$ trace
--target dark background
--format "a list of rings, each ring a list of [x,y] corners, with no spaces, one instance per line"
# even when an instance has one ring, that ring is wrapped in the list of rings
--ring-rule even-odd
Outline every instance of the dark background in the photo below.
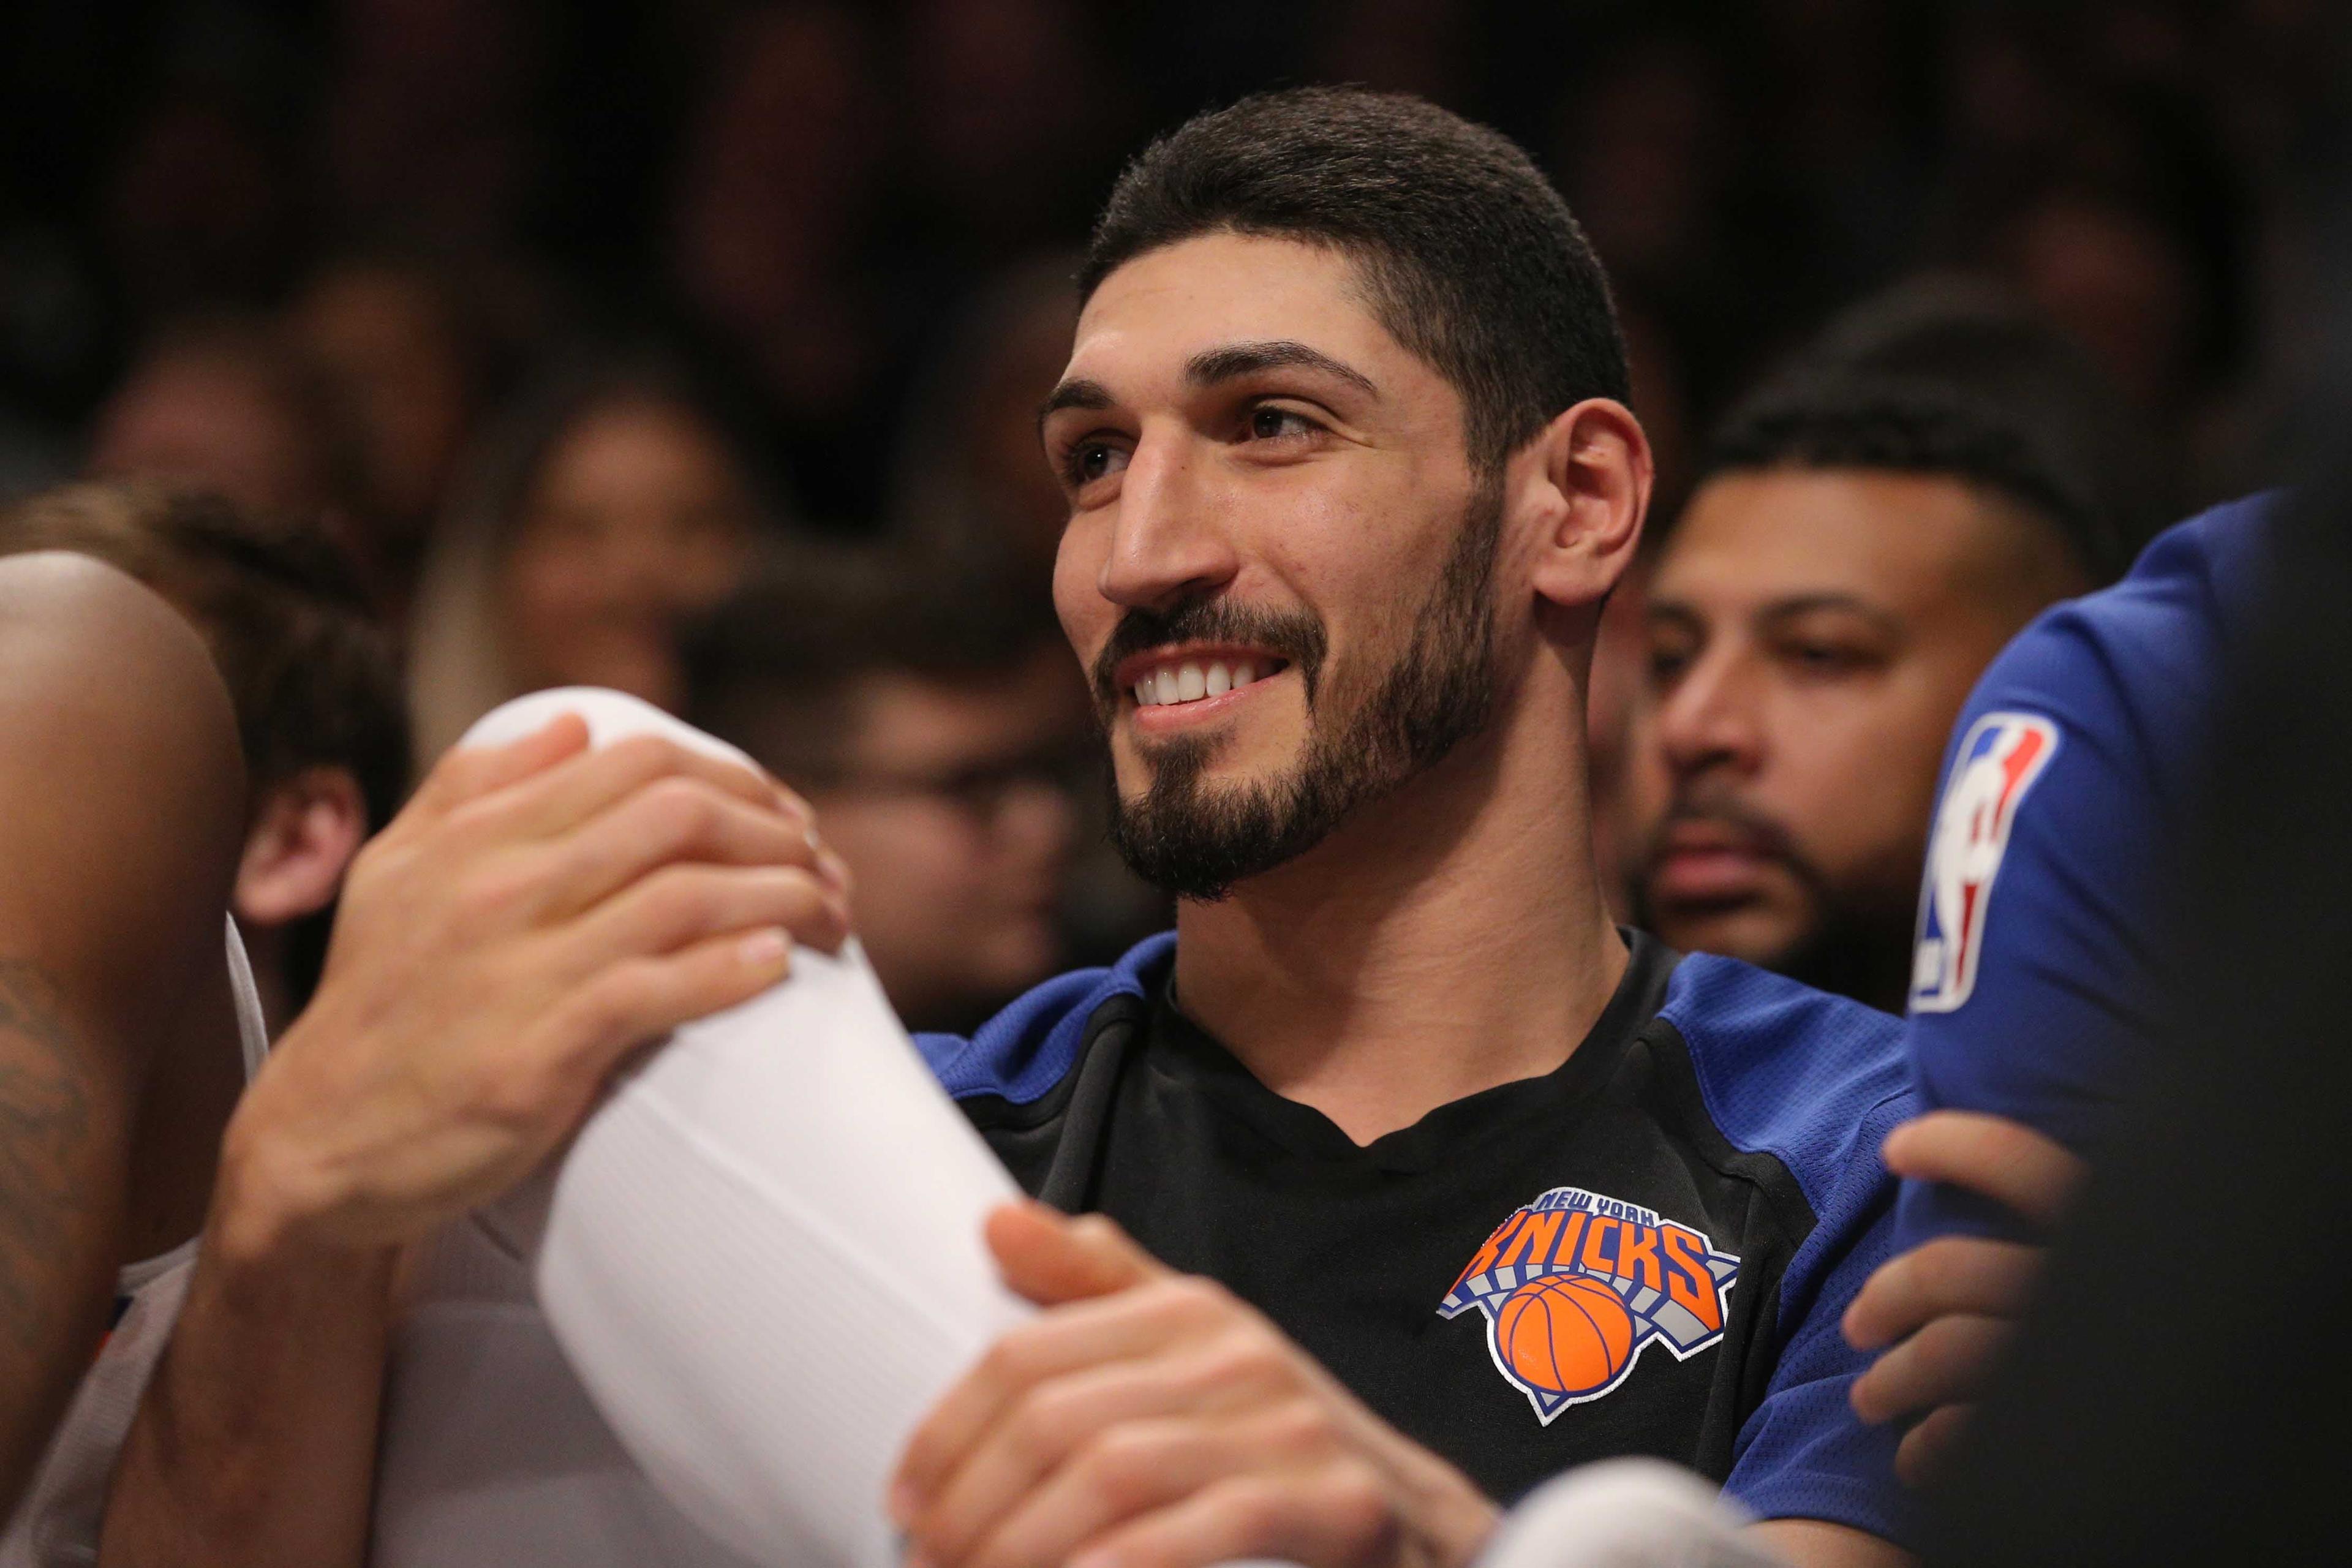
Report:
[[[2087,0],[2082,4],[1841,0],[1483,5],[1421,0],[1211,0],[1103,6],[1072,0],[908,0],[895,5],[555,4],[551,0],[11,1],[0,31],[0,488],[72,471],[86,424],[142,341],[191,310],[278,305],[335,256],[383,247],[428,259],[462,294],[484,404],[513,369],[572,332],[652,323],[720,343],[756,385],[797,512],[816,522],[863,531],[884,512],[910,394],[963,304],[1002,269],[1075,247],[1118,163],[1153,131],[1256,86],[1356,80],[1423,92],[1518,137],[1561,184],[1619,282],[1638,359],[1639,398],[1675,476],[1693,436],[1758,369],[1843,302],[1922,267],[1961,267],[2010,279],[2091,349],[2162,434],[2180,506],[2245,487],[2268,366],[2294,337],[2296,254],[2287,174],[2332,74],[2336,0]]]

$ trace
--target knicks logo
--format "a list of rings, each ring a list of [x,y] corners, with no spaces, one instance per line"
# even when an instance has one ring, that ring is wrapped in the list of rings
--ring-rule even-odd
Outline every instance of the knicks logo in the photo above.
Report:
[[[2059,734],[2052,721],[2036,715],[2002,711],[1986,715],[1969,728],[1956,755],[1930,843],[1916,942],[1910,1004],[1916,1012],[1951,1012],[1965,1005],[1972,993],[1983,946],[1991,893],[2020,805],[2057,751]]]
[[[1446,1295],[1438,1312],[1449,1320],[1475,1308],[1485,1316],[1490,1356],[1504,1378],[1528,1396],[1540,1423],[1549,1425],[1563,1409],[1607,1395],[1624,1381],[1643,1350],[1656,1342],[1680,1361],[1719,1342],[1724,1332],[1727,1297],[1737,1279],[1739,1258],[1714,1248],[1709,1237],[1642,1207],[1572,1187],[1555,1187],[1517,1210],[1491,1234]]]

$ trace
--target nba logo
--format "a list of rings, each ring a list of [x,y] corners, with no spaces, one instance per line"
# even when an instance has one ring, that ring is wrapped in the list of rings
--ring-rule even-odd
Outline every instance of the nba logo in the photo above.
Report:
[[[2002,711],[1983,716],[1969,729],[1956,756],[1929,847],[1915,953],[1910,1005],[1917,1012],[1951,1012],[1962,1006],[1971,994],[1980,955],[1992,889],[2020,804],[2058,748],[2058,731],[2049,720],[2037,715]]]

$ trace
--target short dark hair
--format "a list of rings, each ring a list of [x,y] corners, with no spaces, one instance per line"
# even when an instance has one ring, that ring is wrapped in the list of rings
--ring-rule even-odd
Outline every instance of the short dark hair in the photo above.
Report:
[[[0,554],[54,548],[88,554],[124,570],[174,605],[203,636],[230,689],[257,803],[268,788],[315,765],[348,769],[359,785],[373,831],[397,811],[409,780],[409,724],[403,689],[391,649],[345,554],[313,520],[252,515],[215,494],[156,483],[75,483],[34,495],[0,515]]]
[[[2121,576],[2153,529],[2146,475],[2157,467],[2152,440],[2084,353],[2023,300],[1982,279],[1930,274],[1906,280],[1856,303],[1830,322],[1811,342],[1729,411],[1701,454],[1697,483],[1727,470],[1780,468],[1853,468],[1942,476],[1981,487],[2047,526],[2090,582],[2102,584]]]
[[[2111,582],[2129,563],[2116,531],[2081,481],[2023,422],[1971,391],[1937,380],[1843,366],[1810,367],[1775,379],[1737,405],[1713,436],[1698,469],[1696,488],[1727,471],[1786,468],[1872,470],[1949,478],[1981,489],[2011,503],[2053,532],[2073,563],[2095,584]]]
[[[1560,412],[1589,396],[1630,397],[1626,353],[1603,269],[1563,199],[1515,142],[1421,99],[1356,89],[1307,88],[1264,93],[1194,118],[1148,145],[1121,174],[1094,229],[1079,279],[1082,299],[1127,260],[1182,240],[1219,231],[1297,239],[1342,252],[1362,268],[1375,313],[1392,337],[1440,373],[1463,395],[1472,461],[1490,472]]]
[[[687,629],[682,641],[686,682],[685,717],[701,728],[755,751],[761,763],[795,785],[820,786],[845,763],[842,753],[856,721],[855,688],[866,678],[899,673],[943,682],[967,681],[1014,669],[1046,647],[1061,646],[1049,599],[1039,586],[994,557],[960,563],[865,546],[825,550],[811,545],[780,560]]]

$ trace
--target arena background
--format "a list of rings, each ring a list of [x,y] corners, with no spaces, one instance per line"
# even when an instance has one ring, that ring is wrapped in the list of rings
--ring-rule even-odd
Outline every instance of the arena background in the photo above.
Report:
[[[478,417],[524,366],[574,334],[655,326],[726,344],[769,426],[793,516],[827,530],[873,531],[967,431],[928,389],[992,385],[1020,344],[971,330],[973,311],[1062,267],[1116,165],[1149,133],[1204,105],[1274,82],[1355,81],[1421,91],[1522,139],[1565,190],[1618,281],[1638,361],[1639,403],[1675,474],[1695,433],[1768,360],[1842,303],[1910,270],[1956,266],[2010,279],[2090,348],[2158,427],[2181,505],[2243,488],[2269,353],[2285,332],[2294,256],[2284,192],[2308,116],[2325,102],[2336,7],[2327,0],[2093,0],[2073,5],[1836,0],[1483,5],[1429,0],[1209,0],[1106,6],[1060,0],[569,5],[547,0],[194,0],[110,5],[22,0],[0,13],[0,116],[12,153],[0,167],[0,488],[13,493],[79,467],[91,419],[144,342],[194,312],[281,310],[339,258],[389,252],[429,274],[456,307],[444,342],[415,343],[408,375],[414,424]],[[347,510],[421,508],[421,498],[358,495]]]

